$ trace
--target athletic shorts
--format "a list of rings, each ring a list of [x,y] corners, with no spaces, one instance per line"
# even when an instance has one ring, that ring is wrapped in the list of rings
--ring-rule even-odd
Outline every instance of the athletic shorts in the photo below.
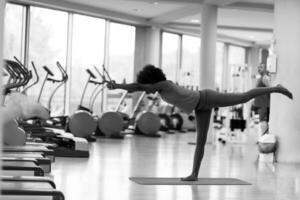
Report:
[[[195,108],[195,110],[209,110],[213,108],[209,108],[207,105],[207,97],[206,90],[201,90],[199,91],[200,95],[199,101]]]

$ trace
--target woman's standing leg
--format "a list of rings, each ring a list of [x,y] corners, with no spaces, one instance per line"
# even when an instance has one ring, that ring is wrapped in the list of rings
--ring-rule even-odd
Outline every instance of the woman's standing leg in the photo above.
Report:
[[[205,145],[207,137],[210,121],[212,109],[208,109],[206,110],[195,110],[196,122],[197,139],[196,144],[195,152],[194,154],[193,167],[191,175],[185,178],[182,178],[183,181],[193,181],[197,180],[198,175],[201,163],[204,153]]]

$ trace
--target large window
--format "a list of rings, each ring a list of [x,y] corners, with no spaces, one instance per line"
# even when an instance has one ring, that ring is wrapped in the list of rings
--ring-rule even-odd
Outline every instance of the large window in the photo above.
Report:
[[[101,65],[105,64],[112,78],[118,82],[130,82],[134,81],[134,59],[135,37],[135,27],[118,23],[108,22],[103,19],[49,9],[30,6],[27,7],[15,4],[7,3],[6,5],[4,41],[4,58],[11,59],[15,56],[24,61],[24,56],[29,55],[27,64],[30,68],[30,62],[33,61],[37,67],[40,78],[39,84],[29,90],[28,93],[33,99],[37,99],[45,73],[42,66],[46,66],[54,72],[56,80],[62,77],[56,65],[58,60],[64,68],[68,63],[69,80],[68,83],[70,93],[66,94],[65,87],[61,87],[56,94],[51,105],[51,110],[53,115],[58,115],[63,114],[65,101],[68,101],[68,109],[69,113],[73,113],[77,108],[80,102],[84,87],[88,79],[88,74],[85,69],[89,69],[97,75],[93,67],[95,66],[101,69]],[[161,66],[168,79],[183,85],[187,85],[195,87],[199,85],[200,54],[201,38],[164,32],[162,33],[162,59]],[[94,113],[98,114],[103,111],[103,99],[107,98],[105,110],[114,110],[122,92],[121,90],[104,92],[108,95],[99,95],[95,102],[93,109]],[[230,46],[229,51],[229,64],[233,77],[236,77],[236,73],[244,66],[245,60],[245,48],[234,46]],[[224,47],[224,43],[217,43],[216,64],[216,86],[221,89],[222,85],[223,51]],[[40,102],[47,107],[50,96],[57,84],[47,82],[43,92]],[[89,83],[82,106],[90,108],[90,98],[95,85]],[[237,79],[232,78],[231,82],[233,87],[243,85],[236,82]],[[127,111],[131,111],[131,98],[127,98]],[[29,33],[28,41],[25,42],[26,36],[25,31]],[[25,24],[31,25],[26,29]],[[27,49],[29,50],[28,54],[24,54]],[[27,20],[26,16],[31,16]],[[25,44],[30,45],[25,48]]]
[[[215,80],[216,88],[220,89],[221,90],[226,89],[222,87],[223,68],[224,60],[224,43],[218,42],[217,41],[216,50],[216,61],[215,76]]]
[[[162,38],[162,68],[168,79],[173,81],[177,81],[177,73],[179,65],[179,54],[180,48],[179,46],[180,36],[176,34],[168,33],[164,32]]]
[[[134,59],[135,37],[135,28],[132,26],[115,23],[110,23],[109,36],[109,64],[108,66],[111,77],[118,82],[125,82],[129,83],[134,81],[133,73],[134,67]],[[114,110],[119,101],[120,98],[123,91],[121,89],[116,91],[108,91],[108,95],[107,108],[109,110]],[[132,104],[131,97],[126,100],[126,107],[123,111],[127,113],[131,111]]]
[[[126,82],[132,82],[134,78],[133,75],[134,56],[135,40],[135,28],[132,26],[115,23],[110,23],[109,48],[109,71],[111,75],[117,82],[122,82],[120,81],[126,80]]]
[[[199,78],[200,58],[200,50],[201,42],[200,38],[191,36],[183,35],[182,40],[182,63],[180,71],[179,82],[181,85],[194,86],[192,87],[199,86],[200,81]]]
[[[55,75],[55,79],[61,79],[61,74],[59,70],[56,66],[56,62],[59,61],[63,67],[66,65],[67,46],[67,38],[68,16],[67,12],[58,11],[54,10],[35,7],[30,7],[30,27],[29,50],[29,62],[33,61],[37,68],[38,72],[40,76],[40,81],[38,85],[28,91],[28,94],[35,99],[39,98],[38,97],[41,86],[46,73],[42,66],[47,66]],[[51,111],[52,115],[62,115],[64,111],[64,93],[65,95],[64,87],[61,87],[57,92],[52,102],[51,107]],[[51,94],[57,85],[50,82],[47,82],[43,91],[40,101],[43,105],[48,107],[48,102]]]
[[[245,77],[246,73],[245,69],[245,64],[246,52],[245,48],[231,45],[229,47],[229,53],[228,58],[229,66],[231,74],[231,90],[235,92],[241,92],[245,90]]]
[[[25,10],[24,6],[22,6],[14,4],[7,3],[6,5],[5,12],[5,17],[4,38],[4,58],[8,59],[12,59],[15,55],[18,59],[22,60],[23,55],[22,53],[23,47],[24,23]]]
[[[70,113],[73,113],[77,108],[79,104],[84,88],[89,76],[85,69],[89,69],[97,75],[93,67],[94,66],[98,67],[100,70],[103,63],[104,51],[105,25],[105,20],[97,18],[91,17],[75,14],[73,17],[73,22],[72,55],[71,72],[70,89],[71,87],[70,103],[69,107]],[[93,91],[96,86],[90,83],[85,94],[82,106],[90,108],[90,99]],[[101,95],[99,95],[96,102],[94,106],[94,112],[99,115],[101,99]]]

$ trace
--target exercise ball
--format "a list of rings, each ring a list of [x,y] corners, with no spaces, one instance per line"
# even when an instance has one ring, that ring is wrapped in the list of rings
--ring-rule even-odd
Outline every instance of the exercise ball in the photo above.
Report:
[[[124,127],[123,115],[117,112],[106,112],[99,118],[98,122],[98,126],[101,132],[102,133],[106,136],[108,137],[119,136]]]
[[[136,126],[141,133],[145,135],[157,135],[158,132],[160,128],[160,121],[159,117],[155,114],[151,112],[142,112],[137,116],[136,125]]]
[[[80,137],[87,138],[91,136],[95,131],[97,126],[97,122],[95,118],[88,112],[87,111],[79,110],[80,111],[76,111],[69,119],[69,128],[71,133],[76,137]]]
[[[170,117],[166,114],[161,113],[161,114],[158,115],[160,119],[160,130],[165,131],[169,131],[167,130],[171,129],[171,121]]]
[[[170,116],[171,120],[171,125],[172,129],[177,130],[182,130],[183,120],[182,116],[181,115],[177,113],[178,114],[173,114]]]
[[[4,145],[9,145],[18,146],[25,145],[26,139],[26,134],[24,130],[20,128],[19,128],[17,123],[15,120],[11,120],[3,123],[3,141]]]
[[[259,138],[258,142],[258,146],[260,153],[271,153],[276,151],[276,137],[272,134],[265,134]]]
[[[190,131],[194,131],[196,130],[196,126],[195,121],[196,121],[194,116],[186,114],[187,113],[181,113],[181,116],[183,120],[182,129]]]

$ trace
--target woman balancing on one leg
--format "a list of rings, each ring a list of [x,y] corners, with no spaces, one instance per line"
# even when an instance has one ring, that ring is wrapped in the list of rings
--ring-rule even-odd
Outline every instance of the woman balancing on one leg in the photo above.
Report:
[[[195,111],[197,136],[196,147],[194,155],[193,167],[191,175],[185,178],[182,178],[183,181],[196,181],[198,178],[199,169],[204,154],[204,150],[208,132],[212,109],[215,107],[225,107],[245,103],[255,97],[266,94],[275,93],[280,93],[292,99],[293,97],[291,92],[282,86],[278,85],[274,87],[255,88],[243,93],[222,93],[212,90],[207,89],[198,91],[192,91],[181,87],[166,79],[165,75],[162,70],[152,65],[146,65],[139,73],[137,76],[137,83],[127,84],[118,84],[114,82],[109,82],[107,85],[109,89],[123,89],[129,92],[144,91],[147,93],[153,93],[158,92],[163,100],[178,107],[188,113]]]

